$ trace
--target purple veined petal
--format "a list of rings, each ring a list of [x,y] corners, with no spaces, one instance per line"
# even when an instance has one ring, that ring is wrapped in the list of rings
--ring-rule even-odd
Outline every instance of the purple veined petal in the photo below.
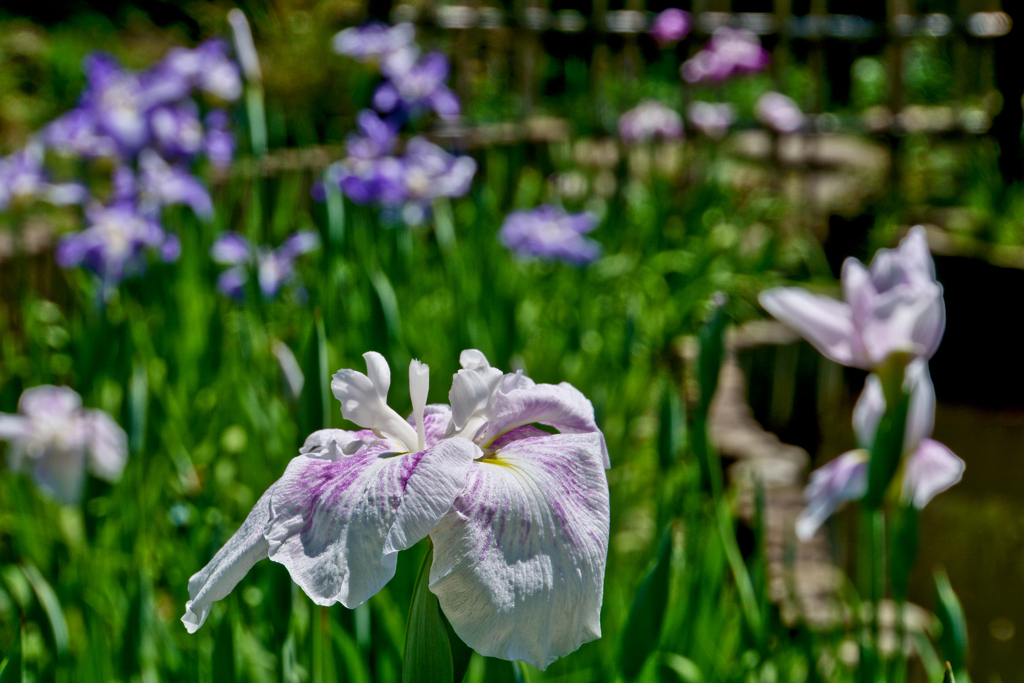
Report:
[[[294,459],[275,488],[271,502],[272,513],[265,534],[270,546],[270,558],[288,568],[292,578],[316,604],[327,605],[339,602],[352,609],[376,594],[394,575],[398,552],[422,540],[445,514],[465,485],[467,471],[478,450],[466,439],[448,439],[424,451],[388,457],[385,447],[368,447],[349,456],[331,460],[300,456]]]
[[[429,586],[459,637],[481,655],[525,661],[540,669],[601,635],[600,617],[609,535],[609,492],[602,462],[602,442],[598,433],[549,435],[512,441],[491,457],[472,463],[465,486],[451,509],[430,533],[434,548]]]
[[[252,250],[248,240],[235,231],[226,231],[220,235],[211,247],[211,257],[214,262],[224,265],[236,265],[244,263],[250,260],[252,256]]]
[[[966,464],[943,444],[931,439],[923,439],[916,451],[908,457],[904,479],[904,497],[911,499],[915,507],[922,509],[938,494],[950,488],[961,480]]]
[[[36,460],[31,473],[39,489],[58,502],[70,505],[77,504],[81,499],[85,481],[86,451],[83,445],[65,448],[50,445]]]
[[[103,410],[90,410],[84,415],[86,436],[89,457],[88,462],[89,471],[95,476],[110,482],[119,481],[128,457],[128,444],[126,432]]]
[[[428,404],[424,410],[424,423],[426,444],[428,448],[434,445],[445,437],[446,431],[451,420],[452,409],[446,404]],[[410,414],[410,421],[412,417]]]
[[[855,356],[851,341],[854,335],[854,328],[849,305],[826,296],[816,295],[797,287],[780,287],[761,292],[757,300],[771,315],[793,329],[829,359],[843,365],[858,367],[867,367],[862,358]]]
[[[807,506],[799,515],[796,522],[796,532],[801,541],[808,541],[832,514],[846,502],[859,499],[867,492],[867,479],[869,456],[866,450],[855,450],[844,453],[812,473],[805,491]]]
[[[489,443],[502,434],[517,427],[537,423],[554,427],[564,434],[595,433],[598,437],[604,468],[610,468],[610,461],[604,436],[595,421],[593,405],[581,392],[567,382],[558,385],[540,384],[497,393],[493,398],[492,415],[483,438],[483,443]]]
[[[219,291],[226,296],[237,301],[241,301],[244,297],[244,288],[248,278],[246,270],[244,268],[236,266],[222,272],[218,277],[216,286]]]
[[[189,633],[194,633],[202,626],[209,614],[212,603],[227,596],[252,567],[257,562],[268,557],[269,544],[264,536],[264,530],[270,518],[271,497],[278,483],[275,483],[263,494],[239,529],[215,555],[205,567],[189,579],[188,589],[190,598],[186,605],[186,610],[181,619]]]

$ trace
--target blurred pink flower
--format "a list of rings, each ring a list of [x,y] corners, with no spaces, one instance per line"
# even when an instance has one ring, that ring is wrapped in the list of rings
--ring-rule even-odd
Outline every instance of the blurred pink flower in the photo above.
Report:
[[[659,45],[664,46],[683,39],[688,35],[692,27],[691,15],[686,11],[676,8],[669,8],[658,14],[650,30],[652,36]]]
[[[828,358],[843,365],[871,370],[879,366],[893,353],[905,353],[925,359],[930,359],[939,346],[945,328],[945,312],[941,286],[937,281],[924,227],[913,227],[896,249],[880,249],[867,269],[855,258],[848,258],[843,265],[841,282],[845,303],[795,287],[774,288],[760,293],[759,302],[769,313],[795,330]]]
[[[787,134],[797,132],[805,126],[807,121],[806,117],[794,100],[780,93],[774,92],[767,92],[760,97],[755,106],[755,114],[758,120],[776,132]]]

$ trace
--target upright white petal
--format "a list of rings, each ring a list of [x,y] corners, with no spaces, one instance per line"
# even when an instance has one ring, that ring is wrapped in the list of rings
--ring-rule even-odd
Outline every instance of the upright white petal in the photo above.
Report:
[[[267,558],[269,545],[262,534],[270,516],[270,499],[276,483],[263,494],[239,529],[215,555],[205,567],[190,578],[188,586],[190,600],[186,604],[186,611],[181,619],[189,633],[195,633],[203,624],[208,616],[212,603],[227,596],[257,561]]]
[[[379,591],[394,575],[398,552],[422,540],[443,516],[465,485],[467,468],[479,451],[466,439],[449,439],[425,450],[403,455],[390,455],[383,446],[371,446],[339,459],[322,459],[303,455],[293,459],[275,488],[271,502],[271,517],[265,532],[271,559],[286,566],[294,581],[318,604],[328,605],[339,602],[352,609]]]
[[[487,366],[461,369],[453,378],[452,388],[449,393],[449,399],[452,409],[452,422],[455,431],[462,431],[473,416],[485,418],[490,417],[491,399],[503,376],[500,370]],[[470,438],[475,435],[466,434]]]
[[[89,454],[89,470],[96,476],[111,482],[119,481],[128,457],[127,434],[108,414],[101,410],[90,410],[82,417],[86,422],[86,436]]]
[[[335,397],[340,401],[343,417],[362,427],[370,429],[398,440],[410,451],[415,450],[418,441],[415,428],[410,425],[396,412],[387,405],[386,401],[390,383],[390,369],[385,359],[377,352],[368,352],[363,355],[367,365],[368,375],[349,369],[339,370],[334,376],[331,386]]]
[[[506,443],[495,456],[472,463],[465,487],[451,509],[430,533],[435,549],[429,585],[459,637],[482,655],[525,661],[542,670],[556,659],[575,651],[583,643],[600,637],[600,615],[609,532],[609,497],[599,433],[549,435],[526,426],[532,436]]]
[[[424,414],[429,388],[429,366],[415,359],[410,362],[409,373],[410,393],[417,436],[417,450],[425,449]]]

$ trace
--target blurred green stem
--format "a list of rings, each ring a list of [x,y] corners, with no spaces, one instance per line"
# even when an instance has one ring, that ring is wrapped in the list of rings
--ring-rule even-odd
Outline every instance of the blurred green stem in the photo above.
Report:
[[[264,103],[264,95],[262,85],[258,83],[249,83],[246,88],[245,97],[252,152],[255,157],[266,155],[268,148],[266,121]]]

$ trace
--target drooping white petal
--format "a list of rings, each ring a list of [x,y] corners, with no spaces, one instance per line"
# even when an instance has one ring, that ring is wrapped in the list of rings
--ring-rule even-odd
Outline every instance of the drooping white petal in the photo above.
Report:
[[[119,481],[128,457],[127,434],[108,414],[101,410],[89,410],[83,417],[86,423],[86,436],[89,455],[89,471],[96,476],[111,482]]]
[[[603,434],[596,424],[593,405],[583,394],[568,383],[564,382],[558,385],[544,384],[527,385],[517,389],[495,392],[492,404],[492,415],[483,438],[485,444],[503,433],[520,426],[538,423],[554,427],[563,433],[596,433],[599,438],[601,451],[605,468],[611,467]]]
[[[858,367],[863,365],[862,359],[856,355],[854,345],[855,337],[850,308],[847,304],[825,296],[813,294],[800,288],[787,287],[768,290],[761,293],[758,299],[764,309],[777,319],[789,326],[828,358],[840,364]]]
[[[66,448],[51,446],[44,450],[34,463],[32,473],[38,487],[53,499],[66,504],[77,504],[81,499],[85,478],[86,456],[85,449],[81,446]]]
[[[374,430],[397,440],[405,446],[407,451],[414,451],[417,443],[416,430],[387,405],[386,400],[390,382],[390,369],[385,359],[378,352],[368,352],[363,355],[367,365],[368,375],[349,369],[339,370],[334,376],[331,386],[335,397],[340,401],[343,417],[362,427]]]
[[[510,441],[494,456],[472,463],[464,490],[431,534],[435,550],[429,585],[458,636],[481,655],[525,661],[542,670],[557,658],[573,652],[583,643],[600,637],[600,614],[609,532],[609,497],[599,433],[546,435]]]
[[[267,559],[269,545],[263,533],[270,516],[270,502],[275,483],[260,498],[242,525],[204,568],[190,578],[188,586],[190,600],[186,604],[186,611],[181,619],[189,633],[195,633],[203,624],[208,616],[212,603],[227,596],[258,560]]]
[[[432,448],[404,455],[388,455],[383,447],[367,447],[341,459],[319,459],[304,455],[294,458],[276,487],[271,502],[271,518],[265,532],[271,559],[286,566],[294,580],[317,604],[328,605],[339,602],[352,609],[379,591],[395,573],[397,553],[423,539],[446,512],[465,485],[467,469],[479,450],[465,439],[444,440]]]
[[[916,450],[908,458],[904,478],[904,496],[910,498],[917,509],[922,509],[938,494],[950,488],[961,480],[966,464],[943,444],[931,439],[924,439]]]
[[[417,435],[417,450],[425,449],[425,438],[423,414],[426,404],[429,387],[429,367],[415,359],[410,362],[409,374],[410,392]]]
[[[867,479],[869,456],[865,450],[855,450],[844,453],[812,473],[805,491],[807,506],[799,515],[796,522],[797,537],[804,541],[809,540],[821,526],[843,503],[863,497],[867,491],[868,483]]]
[[[477,369],[490,368],[489,362],[484,354],[480,351],[476,349],[465,349],[460,354],[460,364],[462,368],[472,370]]]

